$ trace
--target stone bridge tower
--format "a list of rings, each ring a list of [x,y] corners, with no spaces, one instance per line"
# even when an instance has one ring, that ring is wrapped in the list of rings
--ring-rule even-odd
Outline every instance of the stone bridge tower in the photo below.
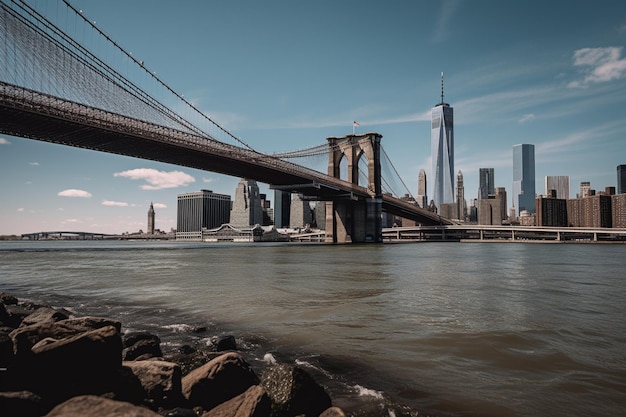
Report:
[[[380,144],[382,135],[375,133],[368,133],[360,135],[349,135],[342,137],[327,137],[329,148],[328,176],[348,181],[356,186],[367,187],[369,198],[358,198],[353,195],[347,195],[342,199],[337,199],[326,203],[326,242],[344,243],[382,242],[382,200]],[[359,184],[359,161],[364,157],[367,162],[367,184]],[[345,157],[347,164],[347,178],[340,178],[340,165]]]

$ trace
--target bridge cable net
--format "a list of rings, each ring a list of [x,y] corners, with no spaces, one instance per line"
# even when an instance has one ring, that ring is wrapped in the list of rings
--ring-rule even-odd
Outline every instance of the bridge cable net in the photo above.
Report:
[[[189,133],[225,143],[236,143],[248,149],[252,148],[198,109],[159,78],[131,53],[123,48],[96,26],[96,22],[87,19],[82,10],[77,10],[65,0],[52,0],[28,2],[21,0],[0,0],[0,81],[88,106]]]

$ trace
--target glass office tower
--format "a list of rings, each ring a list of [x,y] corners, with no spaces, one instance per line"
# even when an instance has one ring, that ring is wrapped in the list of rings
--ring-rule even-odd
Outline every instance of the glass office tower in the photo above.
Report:
[[[441,204],[454,202],[454,147],[453,124],[453,108],[448,104],[444,102],[443,87],[443,72],[442,78],[441,102],[431,109],[431,146],[432,168],[432,179],[433,183],[432,192],[434,204],[439,211]]]
[[[617,194],[622,194],[626,193],[626,165],[618,165],[617,168]]]
[[[487,199],[489,195],[495,195],[494,168],[479,168],[479,192],[478,199]]]
[[[530,144],[513,145],[513,203],[517,217],[521,211],[527,211],[530,213],[535,213],[535,156],[534,145]]]

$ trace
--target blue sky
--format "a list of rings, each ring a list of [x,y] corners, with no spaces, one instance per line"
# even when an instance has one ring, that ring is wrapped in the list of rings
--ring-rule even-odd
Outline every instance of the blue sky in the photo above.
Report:
[[[109,0],[105,2],[71,0],[72,4],[182,95],[257,150],[270,153],[324,144],[326,137],[351,133],[353,120],[360,122],[359,132],[374,131],[383,135],[383,147],[412,194],[417,194],[417,175],[422,167],[430,176],[430,110],[440,99],[440,73],[445,72],[445,100],[455,108],[455,170],[464,173],[466,199],[477,197],[479,167],[495,167],[495,183],[510,192],[512,183],[512,146],[521,142],[536,145],[536,192],[543,193],[545,175],[570,175],[572,196],[584,180],[597,190],[616,185],[616,166],[626,162],[626,4],[622,1],[386,1],[201,1]],[[176,166],[0,135],[0,234],[15,234],[46,230],[72,230],[117,233],[146,229],[149,204],[155,203],[156,227],[167,231],[176,226],[176,195],[205,188],[232,195],[240,179]]]

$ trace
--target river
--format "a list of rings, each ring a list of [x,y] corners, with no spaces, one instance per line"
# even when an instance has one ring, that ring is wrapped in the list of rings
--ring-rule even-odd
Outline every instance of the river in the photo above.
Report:
[[[626,244],[422,243],[347,245],[305,244],[212,244],[172,242],[82,241],[0,242],[0,290],[27,299],[70,308],[80,314],[92,314],[121,319],[124,331],[147,330],[160,335],[165,348],[173,349],[182,343],[206,345],[214,335],[232,334],[253,366],[261,367],[268,358],[305,367],[329,392],[335,403],[354,416],[560,416],[594,416],[623,415],[626,405]],[[209,329],[204,334],[190,331],[200,325]]]

